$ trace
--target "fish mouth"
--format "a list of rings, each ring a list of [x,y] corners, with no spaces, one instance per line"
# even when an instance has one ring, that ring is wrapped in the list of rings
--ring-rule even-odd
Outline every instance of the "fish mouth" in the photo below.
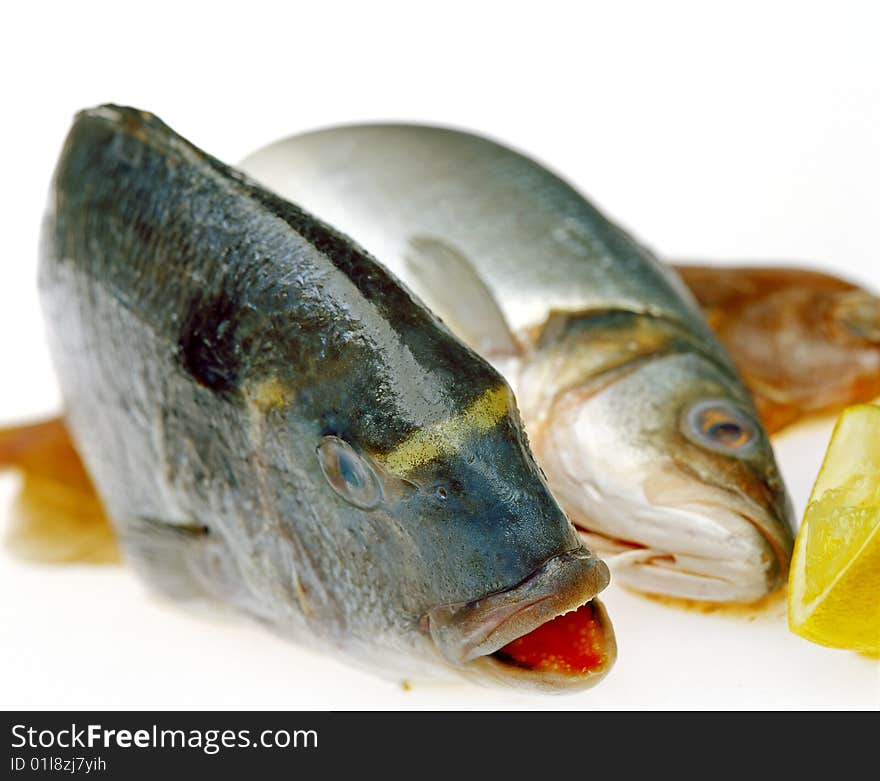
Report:
[[[489,594],[475,600],[435,607],[423,616],[423,625],[443,657],[467,676],[514,686],[551,691],[574,691],[591,687],[605,676],[616,659],[616,643],[612,627],[603,606],[596,596],[611,581],[608,567],[584,547],[548,559],[522,581],[511,588]]]
[[[703,519],[712,526],[704,525],[701,533],[682,525],[677,536],[672,524],[665,544],[657,545],[658,540],[647,541],[612,537],[578,522],[574,522],[582,540],[606,560],[620,583],[641,592],[705,602],[752,603],[770,594],[785,581],[791,548],[768,531],[768,524],[761,513],[710,502],[687,506],[651,506],[658,518],[664,511],[669,517]],[[714,538],[697,545],[694,535],[707,536],[711,528]]]

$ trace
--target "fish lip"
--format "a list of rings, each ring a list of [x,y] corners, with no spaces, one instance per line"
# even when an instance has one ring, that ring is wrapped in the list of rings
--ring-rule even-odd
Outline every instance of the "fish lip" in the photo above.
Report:
[[[586,534],[587,545],[596,546],[595,536],[602,536],[621,549],[613,553],[605,552],[619,580],[629,587],[642,591],[704,602],[733,602],[750,603],[763,598],[777,590],[785,581],[790,560],[791,547],[786,537],[773,534],[773,516],[745,497],[734,506],[716,501],[699,502],[693,506],[712,518],[718,511],[737,517],[757,531],[765,547],[766,556],[752,562],[756,574],[754,579],[749,581],[730,577],[722,572],[711,573],[700,569],[691,569],[679,561],[695,557],[709,565],[713,560],[722,563],[746,563],[749,559],[677,550],[674,546],[660,546],[631,539],[616,539],[602,534],[581,523],[574,523],[580,534]],[[685,575],[699,583],[713,582],[727,584],[730,590],[721,595],[710,595],[701,588],[694,591],[674,590],[662,591],[633,584],[625,571],[630,566],[642,567],[669,559],[673,563],[672,570],[679,576]]]
[[[774,553],[780,570],[780,576],[787,574],[794,543],[795,515],[789,494],[781,482],[778,469],[774,467],[775,486],[771,484],[771,478],[765,475],[756,476],[757,483],[768,498],[767,502],[758,501],[741,488],[732,487],[701,476],[687,465],[676,459],[672,462],[678,470],[717,492],[717,496],[695,501],[707,510],[725,510],[739,516],[757,530]]]
[[[475,600],[441,605],[430,610],[423,617],[423,622],[435,645],[446,660],[456,666],[461,666],[492,653],[550,620],[588,603],[611,582],[607,565],[582,546],[548,559],[519,583],[507,589],[485,595]]]
[[[757,531],[766,548],[772,553],[773,559],[764,569],[765,589],[756,598],[760,598],[776,590],[786,580],[794,544],[795,515],[789,494],[784,487],[771,485],[767,477],[761,476],[757,478],[762,489],[770,499],[766,505],[752,497],[744,490],[706,479],[695,472],[687,465],[675,460],[672,464],[685,475],[689,475],[706,487],[715,491],[716,495],[699,498],[694,502],[710,519],[718,513],[728,513],[739,518]],[[677,506],[675,502],[657,501],[660,505]],[[676,552],[669,550],[669,554],[676,557]]]
[[[792,554],[794,541],[793,510],[790,499],[786,492],[782,499],[782,505],[775,514],[762,507],[747,496],[740,493],[736,498],[740,500],[732,506],[721,505],[715,502],[705,502],[706,509],[713,508],[725,509],[741,518],[757,530],[774,555],[775,566],[768,569],[766,573],[768,594],[780,586],[787,577]]]
[[[772,526],[766,519],[762,520],[754,517],[748,513],[734,510],[734,512],[757,529],[774,554],[776,567],[767,572],[768,592],[775,591],[787,577],[790,564],[792,549],[792,543],[771,532]]]

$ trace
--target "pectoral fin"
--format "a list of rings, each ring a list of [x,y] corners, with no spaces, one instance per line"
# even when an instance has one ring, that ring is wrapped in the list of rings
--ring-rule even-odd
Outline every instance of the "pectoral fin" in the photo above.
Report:
[[[489,358],[517,354],[520,348],[496,300],[470,260],[456,248],[441,240],[425,236],[416,236],[409,239],[405,256],[406,267],[416,292],[434,313],[438,315],[455,334],[481,355]]]
[[[127,562],[158,592],[174,599],[192,599],[210,596],[212,590],[208,583],[208,569],[212,563],[211,548],[216,541],[211,539],[209,527],[194,523],[167,522],[157,519],[140,517],[125,520],[121,540]]]

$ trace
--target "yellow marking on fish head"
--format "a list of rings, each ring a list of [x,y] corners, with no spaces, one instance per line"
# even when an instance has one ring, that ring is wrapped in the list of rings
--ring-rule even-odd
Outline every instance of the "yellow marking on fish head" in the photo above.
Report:
[[[489,388],[462,412],[412,433],[390,452],[376,457],[388,471],[399,476],[406,476],[415,469],[443,455],[457,452],[471,435],[492,429],[509,411],[511,406],[511,393],[505,385]]]
[[[293,396],[291,389],[287,387],[276,377],[271,377],[248,385],[245,391],[246,399],[251,406],[264,413],[285,407],[292,400]]]
[[[253,441],[258,444],[263,439],[265,423],[269,413],[283,409],[294,399],[294,392],[275,376],[248,383],[244,388],[244,395],[250,428],[250,434]]]

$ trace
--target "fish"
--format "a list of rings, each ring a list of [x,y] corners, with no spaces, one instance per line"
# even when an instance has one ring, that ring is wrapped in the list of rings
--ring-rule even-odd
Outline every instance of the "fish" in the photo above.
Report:
[[[108,104],[77,114],[57,164],[42,233],[38,281],[51,352],[64,400],[65,424],[113,526],[125,560],[154,592],[179,601],[226,604],[302,644],[390,677],[454,674],[480,683],[555,692],[578,691],[601,680],[617,656],[613,628],[597,595],[609,582],[608,567],[585,545],[551,493],[530,451],[511,388],[497,371],[456,337],[370,254],[335,229],[194,146],[149,112]],[[23,464],[30,445],[59,449],[65,431],[50,421],[0,439],[0,463]]]
[[[766,430],[772,434],[806,419],[839,413],[848,406],[872,401],[880,396],[880,297],[855,284],[827,273],[808,268],[763,266],[678,265],[673,266],[701,305],[711,326],[727,349],[740,374],[752,394]]]
[[[557,498],[592,549],[609,562],[616,582],[641,592],[711,602],[755,602],[785,580],[793,543],[794,513],[768,438],[748,390],[681,279],[650,250],[602,214],[575,189],[540,164],[490,139],[442,127],[382,124],[341,126],[295,135],[261,148],[240,163],[241,168],[266,188],[301,204],[372,252],[465,342],[495,365],[514,389],[532,448]]]

